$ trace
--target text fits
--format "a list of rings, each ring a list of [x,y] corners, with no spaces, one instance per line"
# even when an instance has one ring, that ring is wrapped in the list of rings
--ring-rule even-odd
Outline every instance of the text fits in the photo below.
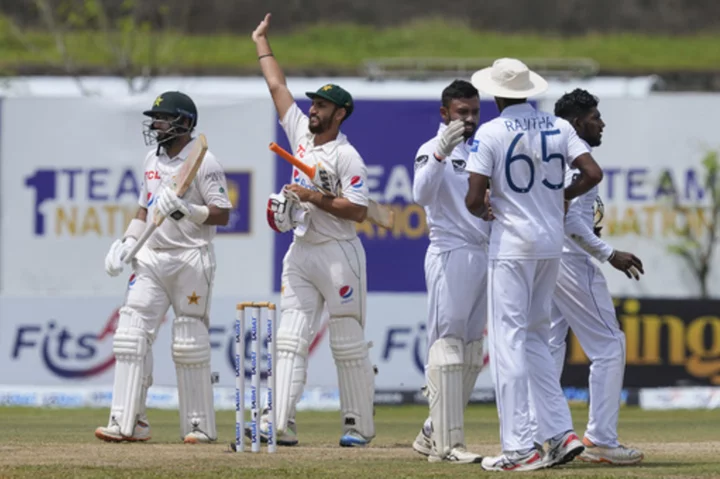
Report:
[[[250,400],[251,420],[250,424],[251,452],[261,452],[260,422],[261,412],[260,396],[261,388],[261,373],[260,369],[261,351],[262,311],[266,312],[267,368],[267,375],[266,386],[267,391],[265,408],[267,413],[267,453],[276,453],[276,417],[274,405],[275,377],[273,370],[276,354],[275,348],[276,310],[275,304],[267,302],[244,302],[238,304],[236,308],[235,333],[235,368],[236,386],[235,395],[236,409],[235,442],[230,446],[236,453],[245,451],[244,441],[245,421],[245,326],[248,320],[251,328],[250,341],[251,345],[250,362]]]

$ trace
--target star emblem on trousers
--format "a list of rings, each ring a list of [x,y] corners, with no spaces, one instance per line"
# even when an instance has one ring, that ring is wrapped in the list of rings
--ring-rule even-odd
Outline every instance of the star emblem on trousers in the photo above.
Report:
[[[201,297],[196,295],[196,293],[194,290],[191,296],[187,296],[189,306],[191,304],[199,304],[198,302]]]

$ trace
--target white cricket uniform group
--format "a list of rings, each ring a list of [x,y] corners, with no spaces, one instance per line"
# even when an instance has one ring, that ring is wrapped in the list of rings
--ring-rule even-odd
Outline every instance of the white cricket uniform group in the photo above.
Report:
[[[589,151],[568,122],[551,114],[537,111],[529,103],[506,107],[497,118],[480,126],[466,170],[490,177],[492,184],[490,201],[495,217],[490,234],[488,292],[488,317],[490,365],[495,384],[497,406],[501,424],[500,434],[503,451],[533,450],[533,437],[529,414],[531,397],[537,416],[537,436],[546,440],[573,429],[568,405],[558,381],[555,363],[549,351],[551,299],[557,280],[564,240],[564,223],[563,190],[566,165],[571,166],[575,158]]]
[[[625,336],[619,326],[611,296],[602,272],[592,258],[602,263],[608,260],[614,249],[594,234],[594,203],[599,193],[597,185],[586,193],[572,200],[569,206],[565,221],[565,239],[558,280],[553,299],[551,313],[550,346],[559,378],[562,373],[566,350],[566,337],[570,326],[591,362],[589,386],[591,397],[589,419],[585,435],[594,445],[613,448],[619,446],[617,428],[625,366]],[[566,186],[572,183],[579,171],[569,168],[566,177]]]
[[[179,394],[181,433],[183,438],[196,428],[213,440],[217,436],[215,422],[211,381],[209,337],[208,333],[211,293],[216,263],[211,243],[217,226],[199,225],[185,218],[178,221],[170,219],[163,222],[140,250],[133,261],[133,270],[128,283],[125,301],[121,309],[115,340],[116,370],[110,418],[119,423],[131,410],[136,410],[139,417],[144,417],[147,389],[152,383],[152,345],[160,325],[171,305],[176,316],[172,328],[172,356],[176,365]],[[147,222],[152,222],[155,200],[165,186],[172,186],[176,175],[192,148],[194,139],[175,158],[169,158],[162,148],[158,156],[154,150],[147,154],[144,164],[144,179],[139,198],[139,206],[148,209]],[[224,171],[215,157],[208,151],[195,179],[183,198],[193,204],[230,208]],[[126,419],[134,424],[134,417]]]
[[[277,333],[276,396],[277,431],[281,434],[294,416],[295,406],[302,394],[306,377],[308,349],[319,328],[324,306],[329,314],[330,347],[337,367],[344,434],[354,430],[368,440],[375,436],[373,415],[374,373],[364,335],[367,284],[365,250],[356,233],[355,221],[339,218],[307,202],[309,209],[309,223],[297,227],[294,232],[294,239],[283,260],[281,283],[281,316]],[[308,130],[309,118],[293,103],[280,122],[297,158],[310,165],[317,165],[326,171],[327,190],[361,206],[368,206],[367,169],[360,155],[341,132],[334,140],[319,146],[314,145],[314,135]],[[294,167],[291,182],[315,190],[310,178]]]
[[[463,412],[483,365],[483,339],[487,315],[487,247],[489,223],[472,215],[465,206],[465,199],[468,189],[468,174],[465,169],[471,149],[467,142],[461,142],[444,161],[437,160],[435,154],[440,137],[447,126],[441,123],[436,136],[421,146],[416,155],[414,171],[413,194],[414,201],[425,208],[430,240],[425,259],[425,276],[428,295],[428,355],[426,368],[435,455],[446,457],[455,447],[464,446]]]

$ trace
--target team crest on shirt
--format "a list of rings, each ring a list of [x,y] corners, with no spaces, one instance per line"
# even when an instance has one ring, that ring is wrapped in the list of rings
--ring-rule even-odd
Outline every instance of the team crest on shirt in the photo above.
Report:
[[[451,159],[451,163],[456,174],[457,173],[465,173],[466,161],[462,159]]]
[[[479,141],[477,140],[473,140],[471,148],[471,152],[477,152],[479,148]]]

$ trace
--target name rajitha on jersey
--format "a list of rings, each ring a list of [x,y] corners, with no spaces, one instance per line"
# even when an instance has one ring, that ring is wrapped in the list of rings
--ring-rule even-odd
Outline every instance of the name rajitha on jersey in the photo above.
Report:
[[[565,120],[548,113],[538,111],[531,105],[526,103],[506,107],[498,117],[484,124],[478,129],[468,161],[467,171],[490,177],[492,185],[490,199],[495,219],[491,230],[489,254],[491,259],[545,259],[561,257],[564,238],[564,207],[563,196],[565,169],[579,156],[590,151],[580,139],[571,125]]]

